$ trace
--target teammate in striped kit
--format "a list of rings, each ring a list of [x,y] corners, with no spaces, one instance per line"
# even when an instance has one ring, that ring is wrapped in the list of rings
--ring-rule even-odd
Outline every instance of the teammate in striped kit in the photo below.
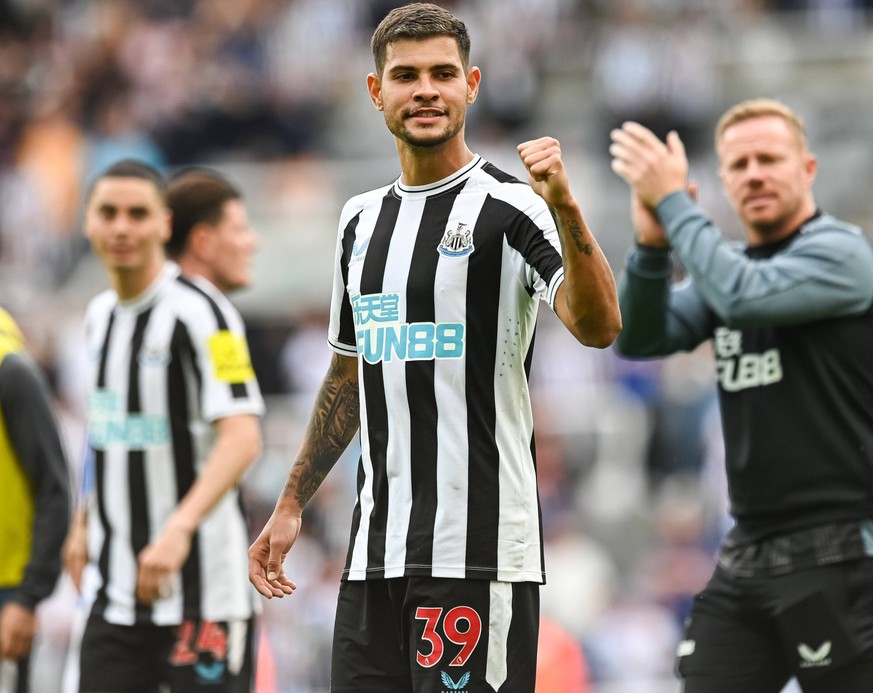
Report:
[[[580,343],[603,349],[621,329],[613,276],[573,197],[556,139],[544,138],[518,146],[531,183],[520,182],[473,153],[464,142],[465,109],[477,98],[480,70],[469,66],[469,37],[462,21],[435,5],[416,3],[393,10],[378,26],[371,41],[377,70],[366,78],[370,96],[395,138],[402,173],[395,183],[352,198],[341,211],[328,342],[335,352],[302,444],[272,516],[250,551],[250,580],[266,598],[291,594],[296,586],[284,573],[283,561],[300,531],[302,509],[359,428],[362,448],[350,547],[336,613],[331,688],[336,693],[460,690],[530,692],[534,686],[540,586],[545,576],[536,478],[532,415],[527,380],[539,300],[546,301]]]
[[[89,416],[89,439],[93,449],[95,501],[88,518],[89,555],[99,568],[101,582],[83,635],[79,689],[83,692],[157,691],[164,684],[172,691],[248,692],[252,681],[252,619],[255,605],[246,570],[247,528],[236,487],[242,475],[260,452],[259,417],[263,411],[262,397],[250,363],[242,319],[227,297],[203,276],[181,276],[179,266],[165,259],[164,243],[170,240],[183,263],[190,244],[214,249],[220,241],[222,220],[229,214],[240,221],[240,198],[226,182],[213,202],[218,214],[194,219],[172,229],[164,181],[158,172],[137,162],[125,161],[113,166],[97,179],[87,201],[85,230],[113,288],[95,297],[87,309],[86,339],[95,370]],[[197,192],[176,184],[170,195],[185,194],[187,203]]]

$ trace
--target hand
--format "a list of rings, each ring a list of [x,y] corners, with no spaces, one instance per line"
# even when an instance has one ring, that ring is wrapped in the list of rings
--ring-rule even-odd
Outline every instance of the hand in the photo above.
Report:
[[[568,176],[565,169],[559,141],[551,137],[543,137],[538,139],[525,142],[518,145],[517,150],[527,170],[529,183],[536,193],[540,195],[551,207],[555,208],[575,202],[570,189]]]
[[[267,598],[282,597],[293,593],[298,586],[286,576],[284,570],[284,561],[290,549],[298,538],[302,524],[302,517],[276,509],[260,534],[248,551],[249,559],[249,579],[260,594]]]
[[[611,132],[612,143],[609,150],[613,157],[611,168],[629,184],[645,206],[654,209],[660,201],[670,194],[686,188],[689,166],[683,143],[675,131],[669,133],[665,142],[661,142],[651,131],[638,123],[627,122],[622,127]]]
[[[36,617],[34,612],[15,602],[7,602],[0,611],[0,659],[8,659],[15,660],[22,659],[30,653],[36,628]]]
[[[87,530],[87,518],[83,513],[79,513],[74,519],[62,548],[62,555],[64,567],[70,576],[77,591],[81,592],[83,571],[88,561]]]
[[[179,573],[190,553],[193,531],[168,522],[161,534],[150,544],[143,549],[138,556],[137,597],[141,603],[150,604],[160,598],[168,598],[172,593],[175,576]]]
[[[669,247],[669,242],[664,229],[653,210],[644,204],[636,192],[631,193],[631,219],[636,232],[636,239],[639,244],[650,247],[663,248]]]

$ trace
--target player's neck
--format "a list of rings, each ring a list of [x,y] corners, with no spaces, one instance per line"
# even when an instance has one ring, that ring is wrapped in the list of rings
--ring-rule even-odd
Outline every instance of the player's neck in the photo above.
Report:
[[[401,168],[401,181],[404,185],[413,186],[427,185],[442,180],[465,166],[473,159],[474,155],[469,149],[462,138],[456,138],[440,146],[428,148],[405,145],[398,145],[398,150]]]
[[[162,260],[143,268],[139,268],[135,270],[117,269],[111,272],[110,277],[112,286],[121,301],[126,302],[137,298],[147,290],[160,275],[166,263]]]

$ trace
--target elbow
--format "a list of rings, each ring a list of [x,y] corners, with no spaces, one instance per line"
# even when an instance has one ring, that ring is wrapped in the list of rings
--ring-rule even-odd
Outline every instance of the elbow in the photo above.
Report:
[[[595,329],[579,330],[576,336],[578,341],[585,346],[593,348],[602,349],[610,347],[617,339],[622,329],[622,323],[620,315],[617,314],[613,319],[606,321]]]

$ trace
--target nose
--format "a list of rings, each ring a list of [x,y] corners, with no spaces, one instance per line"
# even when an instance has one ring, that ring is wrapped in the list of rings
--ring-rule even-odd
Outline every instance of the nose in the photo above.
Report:
[[[748,165],[745,172],[747,181],[754,183],[759,183],[763,177],[763,168],[757,161],[751,160]]]
[[[433,80],[427,74],[420,77],[417,83],[414,98],[421,100],[430,100],[436,98],[438,95],[438,91]]]

